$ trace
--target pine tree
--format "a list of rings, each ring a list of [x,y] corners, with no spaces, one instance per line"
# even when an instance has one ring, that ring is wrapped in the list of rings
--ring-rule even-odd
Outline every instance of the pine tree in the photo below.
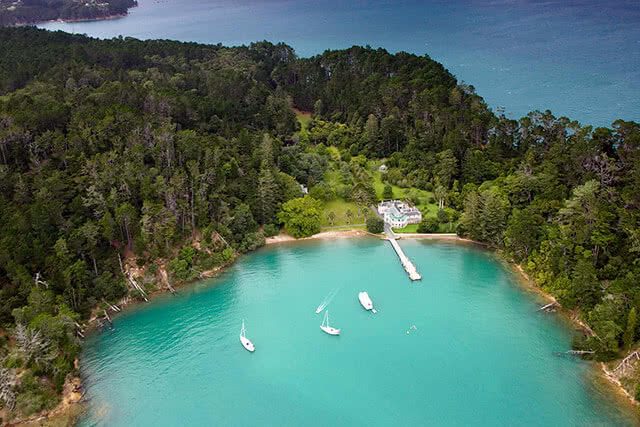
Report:
[[[623,336],[623,340],[624,346],[627,350],[633,345],[637,323],[637,319],[636,308],[632,307],[627,317],[627,323],[625,331]]]
[[[492,187],[486,190],[481,193],[481,232],[483,241],[487,242],[497,247],[502,245],[503,234],[506,227],[507,218],[510,211],[509,201],[506,196],[496,187]]]
[[[258,176],[257,207],[258,219],[261,224],[272,223],[276,213],[277,205],[277,193],[278,187],[275,175],[273,157],[273,150],[271,138],[265,134],[261,148],[261,152],[262,156],[259,177]]]

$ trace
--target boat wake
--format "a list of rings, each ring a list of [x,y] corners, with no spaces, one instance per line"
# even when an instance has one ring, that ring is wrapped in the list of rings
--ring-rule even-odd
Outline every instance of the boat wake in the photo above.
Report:
[[[316,309],[316,314],[320,313],[329,305],[332,300],[337,294],[339,292],[340,288],[336,288],[327,295],[321,303]]]

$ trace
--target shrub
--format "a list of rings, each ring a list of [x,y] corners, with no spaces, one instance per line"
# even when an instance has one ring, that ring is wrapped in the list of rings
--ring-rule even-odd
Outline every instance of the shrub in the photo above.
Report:
[[[293,236],[297,238],[310,236],[320,231],[321,213],[321,203],[309,196],[302,198],[293,199],[287,202],[282,205],[281,211],[278,215],[279,220],[284,224],[289,233]]]
[[[437,218],[440,223],[445,223],[449,222],[449,216],[445,210],[444,209],[440,209],[437,214]]]
[[[320,200],[326,202],[336,199],[336,193],[326,182],[321,182],[311,188],[309,195],[315,199]]]
[[[393,190],[391,186],[392,185],[385,185],[383,191],[382,195],[383,199],[388,200],[393,199]]]
[[[417,191],[413,189],[412,189],[405,191],[405,198],[409,200],[414,206],[416,206],[420,205],[421,201],[421,199]]]
[[[58,399],[53,388],[47,385],[42,380],[33,376],[32,372],[28,372],[22,376],[16,401],[16,409],[22,414],[27,416],[46,409],[50,409],[56,405]]]
[[[437,232],[439,227],[439,223],[437,218],[430,217],[422,220],[417,229],[418,233],[433,233]]]
[[[150,265],[148,269],[149,274],[154,275],[154,277],[158,270],[158,265],[154,263]]]
[[[181,249],[178,256],[169,262],[168,267],[169,269],[177,279],[185,281],[194,278],[196,275],[192,268],[196,251],[193,247],[188,246]]]
[[[204,257],[198,262],[197,266],[199,270],[211,270],[217,267],[223,263],[222,253],[216,252]]]
[[[265,235],[261,232],[251,233],[247,234],[241,243],[238,250],[242,253],[250,252],[264,245],[265,243]]]
[[[380,218],[377,216],[373,216],[373,215],[366,219],[366,226],[367,230],[371,233],[378,234],[383,232],[384,230],[384,221]]]
[[[264,227],[263,232],[265,237],[271,237],[275,236],[279,234],[280,230],[278,226],[274,224],[266,224]]]
[[[234,257],[234,251],[230,248],[226,247],[222,252],[222,257],[224,262],[227,262],[233,259]]]

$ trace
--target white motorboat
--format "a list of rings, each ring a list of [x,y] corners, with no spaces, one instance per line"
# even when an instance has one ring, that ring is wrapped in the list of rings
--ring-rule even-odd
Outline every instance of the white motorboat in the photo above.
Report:
[[[361,304],[366,310],[370,310],[374,313],[376,313],[376,311],[373,306],[372,300],[371,299],[366,291],[361,291],[363,292],[359,292],[358,297]]]
[[[323,321],[320,327],[324,332],[330,335],[339,335],[341,330],[330,326],[329,323],[329,313],[327,309]]]
[[[240,341],[245,349],[250,352],[254,352],[255,351],[255,347],[253,343],[247,338],[246,337],[246,331],[245,327],[244,320],[242,322],[242,326],[240,334]]]
[[[324,302],[323,304],[319,305],[316,309],[315,313],[318,314],[323,311],[322,310],[325,308]]]

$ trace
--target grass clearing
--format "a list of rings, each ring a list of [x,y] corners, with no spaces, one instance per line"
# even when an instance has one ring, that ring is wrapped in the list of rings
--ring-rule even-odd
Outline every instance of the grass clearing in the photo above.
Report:
[[[353,224],[361,224],[365,222],[365,215],[367,208],[361,207],[352,202],[348,202],[341,199],[336,199],[324,204],[322,215],[321,226],[322,228],[332,227],[349,226]],[[333,212],[335,216],[333,223],[329,220],[329,212]],[[353,215],[350,221],[347,215],[349,209]]]
[[[397,233],[418,233],[417,229],[419,225],[420,224],[410,224],[403,228],[393,228],[393,231]]]
[[[457,223],[448,223],[444,224],[440,223],[438,228],[437,233],[455,233],[456,231]],[[393,231],[398,234],[407,233],[418,233],[417,229],[418,229],[419,224],[410,224],[403,228],[394,228]]]
[[[438,210],[437,204],[433,203],[429,203],[429,200],[434,197],[432,192],[411,187],[409,188],[404,188],[393,185],[391,185],[393,192],[393,197],[396,199],[408,199],[413,196],[418,197],[421,202],[417,204],[417,208],[422,212],[423,217],[436,217]],[[382,195],[386,184],[382,180],[382,175],[379,170],[372,171],[374,189],[375,189],[377,198],[382,201]]]

